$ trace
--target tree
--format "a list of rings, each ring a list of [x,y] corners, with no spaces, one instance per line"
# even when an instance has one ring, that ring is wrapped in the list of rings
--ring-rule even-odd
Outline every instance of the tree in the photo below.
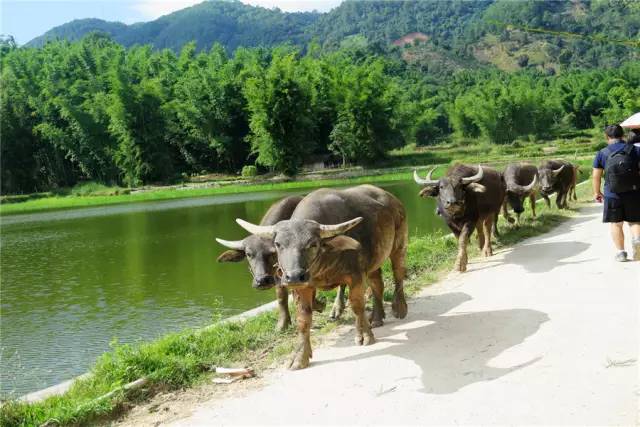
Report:
[[[269,67],[264,71],[264,75],[249,78],[246,83],[245,92],[250,113],[250,133],[248,137],[251,144],[252,152],[257,153],[257,163],[291,176],[297,173],[314,147],[310,138],[314,130],[314,122],[312,118],[310,87],[301,74],[295,53],[284,50],[276,51]]]

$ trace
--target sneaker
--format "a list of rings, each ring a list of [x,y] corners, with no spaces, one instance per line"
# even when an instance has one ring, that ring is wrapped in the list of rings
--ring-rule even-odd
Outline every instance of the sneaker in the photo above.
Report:
[[[625,251],[620,251],[616,254],[615,259],[615,261],[620,262],[624,262],[628,261],[627,256],[627,252]]]
[[[632,241],[632,246],[634,253],[633,261],[640,261],[640,238],[633,238]]]

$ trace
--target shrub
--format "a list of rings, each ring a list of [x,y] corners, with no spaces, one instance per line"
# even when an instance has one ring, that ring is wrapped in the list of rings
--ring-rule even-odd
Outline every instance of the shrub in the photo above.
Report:
[[[258,173],[257,172],[257,167],[254,165],[247,165],[242,168],[241,174],[242,176],[247,178],[252,177],[256,177]]]

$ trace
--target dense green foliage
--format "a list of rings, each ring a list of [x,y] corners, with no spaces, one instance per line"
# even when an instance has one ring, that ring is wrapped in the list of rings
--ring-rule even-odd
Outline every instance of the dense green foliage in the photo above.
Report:
[[[304,54],[292,47],[239,49],[230,58],[219,44],[199,53],[194,43],[187,44],[177,55],[170,50],[155,51],[146,45],[127,49],[104,36],[94,34],[78,42],[51,42],[43,48],[18,48],[5,42],[1,51],[2,194],[44,191],[86,180],[129,186],[173,181],[187,175],[209,171],[239,173],[243,166],[255,164],[264,170],[294,174],[305,164],[327,159],[335,162],[369,164],[384,159],[388,151],[408,144],[427,145],[451,134],[463,137],[479,137],[503,145],[521,138],[539,138],[620,120],[640,108],[640,63],[630,63],[615,69],[585,71],[573,70],[552,77],[532,69],[511,74],[497,71],[462,71],[437,79],[386,55],[374,55],[366,48],[346,48],[332,52],[322,51],[318,45],[310,45]]]
[[[640,32],[640,6],[629,0],[532,1],[347,1],[328,13],[290,14],[229,1],[215,0],[173,13],[152,22],[129,26],[96,20],[75,21],[56,29],[32,45],[57,36],[74,40],[93,30],[102,31],[75,42],[55,41],[38,48],[17,48],[11,38],[0,41],[1,78],[2,194],[46,191],[88,180],[123,186],[169,182],[202,172],[239,173],[245,165],[257,165],[259,173],[268,170],[293,175],[306,164],[320,161],[367,164],[380,162],[390,150],[409,144],[426,145],[450,136],[480,138],[500,144],[552,136],[622,120],[640,107],[638,50],[631,45]],[[413,31],[423,32],[428,38],[394,47],[391,42]],[[503,71],[488,66],[478,67],[479,62],[492,62]],[[604,43],[602,37],[626,42]]]

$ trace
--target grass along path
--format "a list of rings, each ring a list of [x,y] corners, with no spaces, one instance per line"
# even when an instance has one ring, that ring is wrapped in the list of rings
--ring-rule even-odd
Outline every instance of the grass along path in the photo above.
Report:
[[[195,386],[207,382],[211,377],[212,368],[218,366],[251,366],[258,372],[275,363],[281,363],[293,350],[296,335],[291,327],[285,334],[275,332],[276,311],[264,313],[240,322],[221,322],[203,330],[189,330],[168,335],[158,340],[140,345],[114,345],[113,350],[100,357],[93,368],[89,377],[76,381],[65,394],[34,403],[14,401],[5,402],[0,411],[0,426],[79,425],[113,418],[135,404],[143,401],[160,392]],[[408,296],[414,295],[420,289],[435,282],[452,269],[457,246],[455,241],[440,234],[413,237],[409,246],[407,260],[408,277],[406,288]],[[495,248],[512,245],[526,238],[548,231],[573,215],[574,211],[550,210],[542,202],[538,206],[539,218],[531,219],[528,207],[523,217],[522,225],[518,228],[511,227],[502,219],[499,223],[503,235]],[[329,321],[327,308],[324,314],[314,314],[314,339],[319,340],[326,332],[335,328],[336,323]],[[146,386],[128,393],[121,387],[140,378],[148,378]],[[580,185],[577,193],[583,200],[589,192],[589,185]],[[349,309],[339,324],[349,324],[353,322]],[[479,256],[475,245],[470,245],[470,257]],[[390,283],[389,265],[384,268],[386,282]],[[385,292],[385,299],[390,300],[391,292],[388,286]],[[110,392],[109,398],[99,398]],[[326,296],[332,298],[333,292]]]
[[[26,201],[0,204],[0,216],[52,210],[68,209],[140,202],[155,201],[219,195],[285,190],[300,190],[316,188],[320,186],[336,186],[411,180],[413,168],[423,169],[435,166],[440,166],[436,177],[443,173],[445,169],[450,163],[442,164],[426,164],[422,166],[411,166],[382,169],[337,170],[300,177],[296,180],[281,182],[229,183],[224,185],[203,188],[177,187],[162,188],[126,194],[106,195],[82,195],[54,196],[30,199]],[[508,163],[515,160],[511,157],[507,158],[495,157],[482,163],[502,168]],[[580,165],[583,174],[589,169],[592,156],[580,156],[571,161]],[[477,163],[477,158],[460,158],[455,162],[470,163]],[[517,158],[522,161],[528,160],[535,164],[539,163],[543,158]]]

